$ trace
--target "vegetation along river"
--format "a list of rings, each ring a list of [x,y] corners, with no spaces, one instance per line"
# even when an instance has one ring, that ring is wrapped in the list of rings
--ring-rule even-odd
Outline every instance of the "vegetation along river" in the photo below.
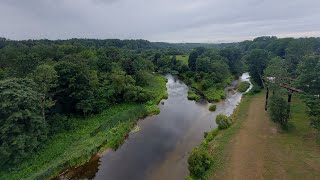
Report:
[[[139,179],[184,179],[188,174],[188,166],[187,161],[188,155],[194,147],[200,144],[206,131],[216,128],[215,119],[216,115],[222,113],[228,115],[232,114],[243,94],[235,91],[228,91],[228,89],[236,87],[238,80],[234,81],[231,86],[225,89],[227,93],[227,97],[224,101],[217,103],[217,110],[211,113],[208,109],[210,104],[203,100],[200,102],[189,101],[187,98],[188,86],[172,75],[167,75],[167,89],[169,96],[167,100],[163,100],[159,105],[161,113],[157,115],[148,117],[142,120],[138,121],[138,131],[132,131],[123,145],[115,151],[108,150],[101,155],[96,155],[87,163],[77,168],[70,169],[58,177],[62,179],[109,179],[114,180]],[[240,81],[249,81],[249,76],[247,72],[240,77]]]

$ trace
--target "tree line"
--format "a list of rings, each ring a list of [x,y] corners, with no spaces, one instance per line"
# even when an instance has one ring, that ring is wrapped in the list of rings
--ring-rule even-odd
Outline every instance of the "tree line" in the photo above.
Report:
[[[297,39],[289,38],[279,39],[275,37],[259,37],[253,40],[237,43],[217,45],[152,43],[144,40],[102,40],[82,39],[60,40],[38,40],[14,41],[1,38],[0,43],[0,149],[1,168],[11,167],[27,158],[34,152],[40,149],[50,137],[62,131],[67,131],[73,128],[74,121],[71,117],[80,117],[84,118],[99,113],[119,103],[144,103],[154,99],[154,93],[146,88],[157,73],[163,74],[168,73],[177,74],[198,93],[202,95],[211,102],[218,101],[226,97],[224,89],[233,79],[248,70],[257,88],[263,86],[263,77],[275,77],[275,82],[271,88],[276,92],[270,105],[274,106],[276,118],[285,118],[289,116],[281,108],[281,103],[285,103],[282,91],[278,84],[287,83],[289,79],[294,79],[293,86],[304,90],[304,99],[308,107],[312,126],[320,130],[320,104],[319,55],[320,43],[319,38],[303,38]],[[189,55],[187,64],[177,59],[176,55]]]

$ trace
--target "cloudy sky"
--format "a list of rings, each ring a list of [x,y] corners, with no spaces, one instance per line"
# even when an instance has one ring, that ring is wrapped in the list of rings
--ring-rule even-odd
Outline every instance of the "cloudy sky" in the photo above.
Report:
[[[295,37],[320,36],[320,0],[0,0],[0,37],[5,37],[11,39],[42,39],[94,38],[105,39],[111,38],[128,39],[146,39],[152,41],[181,42],[234,42],[252,38],[263,35],[275,35],[281,37]]]

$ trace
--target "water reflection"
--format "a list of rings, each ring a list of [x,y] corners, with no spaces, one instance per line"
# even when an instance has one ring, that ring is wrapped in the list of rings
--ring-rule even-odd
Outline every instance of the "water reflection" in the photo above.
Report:
[[[209,112],[208,108],[210,104],[205,101],[196,102],[187,100],[187,95],[188,87],[178,79],[171,75],[167,75],[168,80],[167,89],[169,96],[167,100],[163,100],[164,104],[159,104],[161,111],[159,115],[148,117],[138,122],[138,126],[142,129],[134,133],[130,133],[128,138],[122,146],[116,151],[110,151],[100,156],[94,157],[92,161],[78,168],[69,170],[63,175],[59,179],[114,179],[118,180],[135,179],[183,179],[188,175],[187,162],[188,155],[195,146],[199,145],[202,140],[204,132],[216,127],[214,120],[216,115],[220,113],[230,115],[241,99],[242,94],[237,92],[231,93],[226,88],[227,96],[226,100],[217,104],[217,108],[216,112]],[[249,81],[249,76],[246,72],[240,79],[240,81]],[[236,81],[228,88],[234,88],[238,81]]]

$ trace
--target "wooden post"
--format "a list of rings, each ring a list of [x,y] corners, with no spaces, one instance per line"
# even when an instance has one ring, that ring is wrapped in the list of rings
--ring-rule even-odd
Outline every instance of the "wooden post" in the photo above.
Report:
[[[291,91],[288,91],[288,111],[287,109],[288,113],[289,116],[290,113],[290,107],[291,103],[292,93]]]
[[[269,92],[269,88],[267,85],[266,98],[265,107],[265,111],[269,110],[268,109],[268,102]]]

